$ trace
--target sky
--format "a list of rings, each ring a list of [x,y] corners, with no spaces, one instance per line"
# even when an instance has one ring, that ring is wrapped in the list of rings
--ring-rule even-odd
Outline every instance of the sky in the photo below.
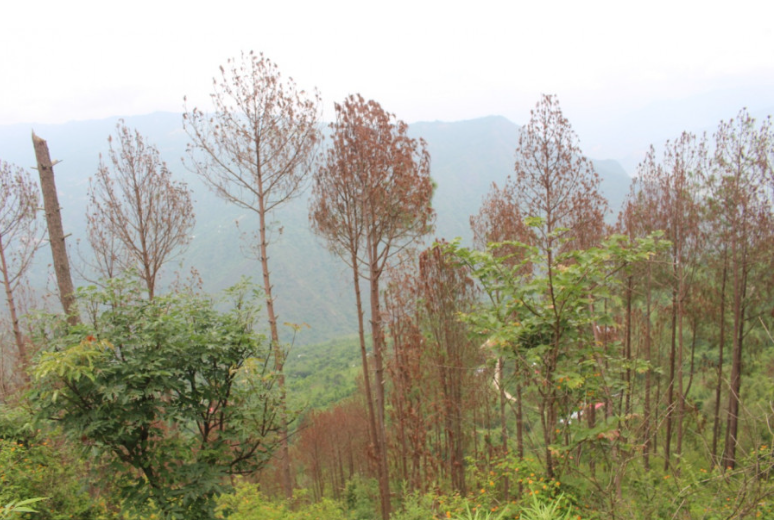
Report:
[[[714,90],[756,87],[772,102],[775,71],[775,3],[770,0],[704,1],[487,1],[472,2],[405,0],[378,2],[333,0],[317,1],[209,1],[136,0],[129,2],[71,0],[67,2],[6,0],[0,8],[0,125],[23,123],[52,123],[183,110],[184,94],[192,105],[207,110],[213,79],[220,65],[244,51],[262,52],[302,89],[318,88],[324,101],[324,117],[331,119],[334,103],[355,92],[376,100],[404,121],[454,121],[500,114],[522,125],[542,93],[557,93],[565,113],[580,133],[594,134],[605,123],[628,113],[647,112],[656,102],[676,102]]]

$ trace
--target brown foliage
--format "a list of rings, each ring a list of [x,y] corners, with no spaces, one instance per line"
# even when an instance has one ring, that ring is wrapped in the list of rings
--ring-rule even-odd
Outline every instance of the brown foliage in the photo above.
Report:
[[[590,163],[582,154],[577,137],[569,122],[563,115],[556,96],[544,95],[531,112],[530,122],[521,129],[516,151],[515,178],[505,189],[515,194],[515,200],[522,215],[529,217],[542,217],[545,225],[533,229],[534,243],[544,251],[587,248],[597,243],[603,237],[603,218],[607,209],[607,202],[598,192],[600,179]],[[552,236],[562,228],[568,229],[557,237]],[[559,239],[572,241],[561,246]]]
[[[27,341],[23,336],[20,323],[18,295],[23,278],[30,265],[34,254],[42,242],[43,230],[37,217],[37,210],[39,203],[37,187],[28,174],[22,169],[0,160],[0,267],[7,304],[19,362],[20,373],[24,374],[29,358],[27,351]],[[0,364],[0,396],[5,393],[5,367]],[[0,358],[11,359],[5,352],[0,352]]]
[[[190,191],[185,183],[173,180],[171,174],[155,146],[147,144],[139,132],[130,130],[121,119],[117,125],[116,147],[112,136],[108,138],[110,147],[107,165],[101,156],[98,172],[90,182],[87,215],[88,238],[96,255],[96,266],[102,275],[108,277],[131,268],[136,268],[148,291],[149,298],[153,298],[159,273],[164,264],[173,259],[190,240],[189,234],[195,221]]]
[[[303,466],[306,477],[309,481],[305,487],[310,487],[316,500],[326,497],[326,489],[330,484],[331,494],[336,499],[340,499],[346,483],[356,474],[366,475],[370,474],[370,459],[368,447],[368,418],[362,401],[356,398],[351,398],[325,410],[312,411],[304,419],[299,429],[298,436],[294,446],[296,454],[293,459]]]
[[[280,345],[269,266],[267,220],[271,211],[300,193],[315,161],[316,147],[321,138],[318,126],[320,97],[316,90],[311,96],[298,89],[292,78],[283,79],[276,65],[261,53],[257,55],[252,51],[236,59],[228,59],[226,67],[220,66],[220,79],[213,79],[214,91],[211,97],[216,112],[209,115],[195,107],[184,114],[184,126],[191,140],[188,149],[192,168],[216,194],[231,203],[255,213],[259,221],[258,233],[251,250],[261,263],[266,305],[271,337],[275,350],[275,368],[279,374],[278,382],[284,404],[284,354]],[[287,498],[293,497],[287,439],[282,444],[284,490]],[[288,421],[283,410],[283,422]]]
[[[341,104],[336,104],[336,121],[331,124],[333,142],[315,176],[310,212],[313,230],[325,238],[331,250],[352,267],[358,317],[364,379],[370,411],[371,434],[378,460],[382,517],[387,520],[390,512],[390,496],[388,480],[387,443],[385,432],[384,346],[379,295],[379,280],[390,259],[429,232],[433,224],[434,212],[430,205],[433,188],[430,176],[430,158],[423,141],[409,138],[407,134],[408,126],[386,111],[375,101],[366,101],[359,95],[351,95]],[[373,405],[363,327],[363,311],[359,286],[361,277],[369,281],[369,288],[376,382]]]
[[[351,95],[341,104],[336,104],[336,121],[331,124],[333,142],[316,174],[310,216],[314,230],[325,237],[331,250],[351,265],[353,251],[358,262],[368,267],[373,263],[374,268],[381,271],[390,257],[430,231],[435,216],[430,204],[433,189],[430,174],[430,158],[423,141],[408,138],[408,125],[386,111],[374,100],[366,101],[359,95]]]

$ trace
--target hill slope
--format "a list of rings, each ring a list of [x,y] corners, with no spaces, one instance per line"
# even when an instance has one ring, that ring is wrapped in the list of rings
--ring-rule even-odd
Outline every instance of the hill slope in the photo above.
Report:
[[[307,323],[312,327],[296,338],[299,343],[321,342],[356,331],[355,306],[350,274],[343,263],[326,251],[321,240],[311,234],[308,223],[308,191],[275,213],[270,254],[270,260],[280,322]],[[494,182],[502,185],[513,171],[514,151],[517,142],[518,126],[502,117],[492,116],[473,120],[457,122],[423,122],[410,125],[411,136],[425,138],[432,158],[432,175],[437,186],[433,204],[437,212],[436,237],[449,239],[459,236],[470,243],[469,217],[478,210],[483,197]],[[229,206],[212,194],[182,163],[187,137],[181,126],[181,114],[157,113],[125,119],[128,126],[136,128],[157,146],[175,175],[189,183],[194,192],[197,223],[191,243],[185,254],[167,268],[166,282],[170,281],[175,270],[187,271],[193,265],[202,275],[205,291],[216,292],[236,282],[243,275],[252,276],[257,283],[261,279],[258,261],[246,256],[241,234],[251,237],[257,226],[256,214]],[[84,216],[89,178],[97,169],[99,154],[107,152],[107,136],[114,132],[117,117],[106,120],[75,122],[58,125],[35,125],[35,132],[48,141],[52,158],[64,160],[55,168],[65,230],[77,239],[84,236]],[[35,164],[28,125],[0,126],[0,159],[28,168]],[[595,165],[603,179],[602,190],[616,208],[626,193],[630,179],[616,161],[596,161]],[[45,267],[50,261],[49,251],[40,251],[34,284],[43,287],[47,278]]]

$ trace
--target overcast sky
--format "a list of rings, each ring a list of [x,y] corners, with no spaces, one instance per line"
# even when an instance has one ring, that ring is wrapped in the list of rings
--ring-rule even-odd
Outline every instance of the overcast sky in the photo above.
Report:
[[[497,113],[522,125],[542,92],[558,94],[566,116],[583,127],[665,99],[678,100],[715,89],[757,85],[771,90],[775,71],[775,4],[772,0],[702,1],[494,1],[469,2],[398,0],[379,2],[327,0],[302,2],[249,0],[187,1],[43,1],[5,0],[0,8],[0,125],[24,122],[52,123],[163,111],[181,111],[184,94],[192,104],[206,109],[213,77],[226,59],[248,50],[262,51],[302,88],[318,87],[324,99],[326,116],[331,116],[333,104],[352,92],[374,99],[406,121],[469,119]]]

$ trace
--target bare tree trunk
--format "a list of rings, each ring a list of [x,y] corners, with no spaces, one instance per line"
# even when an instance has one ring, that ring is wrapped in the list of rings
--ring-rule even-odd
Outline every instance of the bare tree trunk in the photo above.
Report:
[[[76,310],[74,292],[61,217],[52,163],[46,141],[32,133],[32,139],[36,157],[38,170],[40,177],[50,245],[52,250],[53,262],[58,285],[60,300],[67,317],[68,322],[72,325],[78,324],[80,320]]]
[[[504,376],[503,372],[504,362],[503,358],[499,356],[496,369],[499,371],[499,385],[500,411],[501,429],[502,451],[502,458],[506,456],[508,452],[508,433],[506,419],[506,398],[504,386]],[[503,488],[503,496],[507,497],[509,490],[509,480],[507,475],[504,479]]]
[[[521,372],[519,369],[519,361],[515,361],[515,366],[517,377],[517,391],[516,395],[517,401],[517,416],[516,420],[517,432],[517,454],[520,461],[524,458],[524,427],[523,404],[522,393],[523,383],[521,377]]]
[[[379,478],[379,483],[381,499],[382,520],[389,520],[391,506],[390,501],[389,478],[388,467],[385,416],[384,371],[383,355],[384,349],[384,339],[382,334],[381,313],[379,298],[379,277],[380,271],[376,264],[376,252],[371,260],[370,277],[370,291],[372,335],[375,364],[375,377],[377,426],[376,437],[378,450]],[[376,249],[376,244],[369,244],[370,248]]]
[[[673,427],[674,409],[675,404],[674,397],[676,359],[677,321],[677,313],[678,299],[677,290],[674,286],[672,298],[671,347],[669,360],[670,366],[669,370],[668,391],[667,389],[668,396],[666,426],[666,432],[664,454],[664,471],[668,471],[670,464],[671,440]],[[674,260],[674,273],[676,268]]]
[[[716,395],[714,409],[714,420],[711,459],[711,466],[713,467],[718,464],[719,460],[718,455],[718,442],[720,434],[720,412],[721,404],[722,384],[723,380],[722,373],[724,358],[725,332],[725,299],[727,275],[727,257],[725,248],[724,253],[724,264],[722,274],[722,281],[719,320],[719,353],[717,371]]]
[[[650,366],[646,373],[644,411],[644,445],[643,449],[644,461],[644,467],[647,472],[650,470],[650,463],[649,456],[651,428],[651,404],[650,400],[651,394],[651,384],[652,370]],[[645,335],[646,349],[645,358],[647,363],[651,364],[651,262],[649,261],[647,268],[648,272],[647,276],[646,297],[646,312],[645,321],[646,331]]]
[[[266,233],[266,210],[264,206],[264,196],[263,185],[259,172],[258,190],[259,242],[260,261],[262,269],[263,287],[266,299],[266,304],[272,344],[275,360],[275,370],[277,374],[278,389],[280,393],[279,405],[280,409],[280,459],[282,486],[286,499],[291,500],[293,496],[293,483],[290,470],[290,456],[288,442],[288,425],[284,368],[284,353],[280,342],[271,283],[267,249],[268,241]]]
[[[631,415],[631,404],[632,386],[633,382],[632,377],[632,370],[629,364],[632,358],[631,344],[632,332],[632,304],[633,282],[633,275],[628,276],[627,291],[626,331],[625,350],[625,358],[628,363],[628,367],[625,373],[625,379],[626,385],[625,390],[626,394],[625,399],[625,416]]]
[[[378,449],[377,445],[376,430],[376,417],[372,393],[370,373],[365,341],[365,333],[363,319],[363,311],[362,298],[359,284],[360,280],[357,267],[357,259],[353,253],[352,262],[354,287],[355,291],[359,333],[359,340],[361,351],[362,365],[367,404],[369,415],[369,433],[370,441],[374,450]]]
[[[678,272],[678,310],[677,314],[678,324],[678,350],[677,373],[677,393],[678,405],[676,421],[676,444],[675,453],[677,457],[676,475],[680,475],[680,463],[682,451],[683,431],[683,424],[685,409],[685,398],[683,382],[684,335],[683,332],[683,322],[684,278],[683,267],[679,267]]]
[[[745,250],[735,270],[733,289],[734,293],[734,310],[733,351],[732,366],[730,378],[730,385],[726,435],[722,469],[727,468],[734,468],[736,464],[736,455],[738,423],[742,367],[742,344],[745,308],[744,303],[746,288],[746,277],[747,273],[745,267],[746,257]],[[733,249],[733,259],[735,257]]]

